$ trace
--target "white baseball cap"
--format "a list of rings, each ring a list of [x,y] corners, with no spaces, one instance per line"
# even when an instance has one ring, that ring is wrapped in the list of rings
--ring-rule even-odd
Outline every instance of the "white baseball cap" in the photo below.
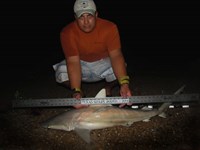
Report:
[[[96,10],[96,6],[93,0],[76,0],[74,6],[74,13],[75,13],[77,17],[79,17],[84,13],[88,13],[94,15],[95,15]]]

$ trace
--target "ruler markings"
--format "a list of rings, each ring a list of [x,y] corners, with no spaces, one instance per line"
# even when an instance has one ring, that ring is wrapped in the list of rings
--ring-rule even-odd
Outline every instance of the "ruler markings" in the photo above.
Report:
[[[111,104],[130,103],[138,104],[141,103],[155,103],[174,102],[190,102],[199,101],[199,94],[183,94],[179,95],[157,95],[137,96],[132,96],[128,98],[116,97],[96,98],[82,98],[79,100],[72,98],[59,98],[39,99],[34,99],[18,100],[14,100],[12,104],[13,104],[13,107],[44,107],[63,106],[72,106],[78,104],[91,104],[89,105],[96,104]]]

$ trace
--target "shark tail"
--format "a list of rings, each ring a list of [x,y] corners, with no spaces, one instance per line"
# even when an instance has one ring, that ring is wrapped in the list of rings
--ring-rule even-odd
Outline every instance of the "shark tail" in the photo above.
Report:
[[[158,111],[158,115],[161,117],[165,118],[166,116],[165,112],[169,107],[171,104],[172,103],[164,103],[159,107]],[[174,95],[178,95],[182,93],[185,87],[185,85],[182,86],[182,87],[177,90],[174,94]]]

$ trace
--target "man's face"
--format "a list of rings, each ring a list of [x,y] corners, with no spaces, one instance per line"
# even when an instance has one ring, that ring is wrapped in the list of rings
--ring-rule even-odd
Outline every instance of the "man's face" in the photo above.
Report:
[[[76,18],[79,28],[84,32],[88,33],[92,31],[93,31],[93,30],[95,27],[96,23],[97,13],[95,13],[95,16],[92,15],[88,13],[86,13],[82,14],[79,18]]]

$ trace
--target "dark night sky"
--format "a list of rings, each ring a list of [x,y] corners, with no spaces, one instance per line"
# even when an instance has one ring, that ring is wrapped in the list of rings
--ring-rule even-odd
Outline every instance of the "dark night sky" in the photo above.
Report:
[[[200,7],[197,1],[187,0],[183,1],[173,0],[171,1],[167,0],[155,0],[151,1],[147,0],[140,0],[136,1],[128,0],[119,1],[115,0],[95,0],[100,17],[116,22],[120,31],[122,43],[122,48],[127,62],[133,66],[139,67],[151,64],[160,66],[164,65],[183,64],[200,58],[196,51],[200,49],[199,36],[200,32],[199,31]],[[73,0],[21,0],[4,0],[3,4],[0,5],[5,9],[1,13],[1,20],[0,24],[1,28],[1,48],[0,63],[4,66],[25,66],[29,65],[36,66],[50,66],[64,58],[60,44],[59,37],[60,30],[73,19]]]

